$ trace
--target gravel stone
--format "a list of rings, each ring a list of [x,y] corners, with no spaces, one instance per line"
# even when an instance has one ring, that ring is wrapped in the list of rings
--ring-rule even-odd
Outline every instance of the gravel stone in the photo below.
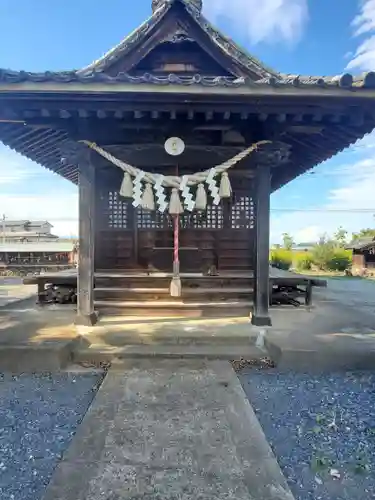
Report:
[[[266,370],[246,369],[239,374],[243,387],[256,413],[273,450],[297,500],[358,500],[375,498],[375,373],[343,373],[315,375],[296,373],[281,373],[276,370]]]
[[[12,376],[7,374],[0,375],[0,498],[10,500],[40,500],[58,462],[69,445],[78,425],[82,420],[102,380],[102,374],[66,374]]]

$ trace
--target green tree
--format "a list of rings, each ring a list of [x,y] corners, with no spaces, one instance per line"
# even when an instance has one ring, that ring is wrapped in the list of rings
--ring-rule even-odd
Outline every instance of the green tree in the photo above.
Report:
[[[291,250],[294,244],[294,240],[292,236],[288,233],[283,233],[282,238],[283,236],[283,247],[287,250]]]
[[[319,269],[323,270],[327,268],[327,263],[333,259],[336,245],[333,241],[328,239],[327,235],[322,235],[319,240],[319,243],[313,248],[312,252],[312,256],[313,262]]]
[[[353,241],[355,241],[364,238],[373,237],[374,239],[375,235],[375,229],[368,228],[360,230],[358,233],[353,233],[352,236]]]
[[[338,246],[342,247],[346,246],[348,233],[341,225],[334,234],[334,240],[337,244]]]

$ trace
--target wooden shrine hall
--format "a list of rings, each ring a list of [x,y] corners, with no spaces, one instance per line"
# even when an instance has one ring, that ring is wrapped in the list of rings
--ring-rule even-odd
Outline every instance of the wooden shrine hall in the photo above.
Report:
[[[375,72],[356,78],[349,74],[332,77],[283,74],[267,67],[218,31],[202,14],[202,0],[152,0],[152,15],[136,30],[97,61],[77,71],[34,73],[22,71],[0,70],[0,141],[79,187],[79,208],[78,321],[88,325],[95,323],[98,309],[116,307],[125,312],[153,295],[161,308],[165,299],[173,298],[189,309],[189,296],[195,295],[194,303],[223,306],[223,299],[231,309],[230,293],[251,310],[254,325],[270,325],[269,308],[273,284],[269,263],[270,195],[295,178],[349,146],[373,130],[375,123]]]

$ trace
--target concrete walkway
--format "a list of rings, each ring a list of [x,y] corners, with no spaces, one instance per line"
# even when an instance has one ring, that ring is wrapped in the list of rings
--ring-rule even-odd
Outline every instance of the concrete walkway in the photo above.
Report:
[[[185,361],[153,361],[134,364],[124,364],[109,371],[95,399],[64,458],[57,468],[44,496],[44,500],[192,500],[292,500],[293,496],[267,443],[256,417],[230,364],[224,361],[209,362]]]

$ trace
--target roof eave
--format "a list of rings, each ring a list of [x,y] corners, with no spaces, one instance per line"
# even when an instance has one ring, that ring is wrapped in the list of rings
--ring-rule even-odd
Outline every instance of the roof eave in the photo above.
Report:
[[[293,96],[302,98],[306,96],[316,96],[322,98],[349,97],[361,99],[375,98],[375,86],[354,86],[347,88],[332,84],[321,85],[304,83],[296,86],[290,83],[279,84],[262,81],[249,83],[243,78],[235,79],[202,77],[198,80],[182,78],[175,75],[165,78],[148,77],[130,77],[119,79],[95,79],[83,81],[78,79],[67,82],[58,78],[42,81],[28,79],[18,82],[0,81],[0,98],[4,99],[16,95],[23,99],[28,94],[34,97],[42,94],[57,97],[79,94],[83,96],[92,96],[96,94],[169,94],[202,95],[261,96]]]

